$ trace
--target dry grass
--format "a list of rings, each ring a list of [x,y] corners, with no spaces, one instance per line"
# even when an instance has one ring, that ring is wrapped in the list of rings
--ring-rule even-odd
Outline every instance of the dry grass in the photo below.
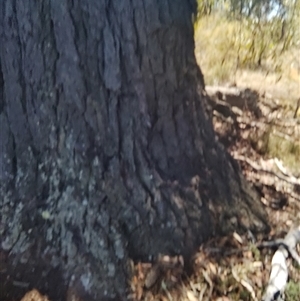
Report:
[[[241,60],[246,60],[249,49],[249,44],[252,38],[251,33],[246,27],[242,27],[237,21],[229,21],[220,15],[213,15],[202,18],[195,23],[195,52],[196,58],[204,74],[206,84],[213,85],[236,85],[241,88],[249,88],[256,91],[262,95],[275,105],[280,106],[277,116],[273,116],[273,119],[286,120],[292,119],[296,110],[298,101],[300,97],[300,47],[291,49],[283,54],[277,54],[275,58],[271,59],[265,59],[263,68],[248,68],[241,63]],[[279,137],[270,131],[268,135],[264,135],[265,139],[264,143],[266,146],[265,155],[272,157],[276,156],[280,159],[289,167],[293,169],[300,169],[300,155],[299,151],[300,132],[296,128],[294,133],[288,133],[294,142],[288,141]],[[300,118],[300,107],[297,112],[296,116]],[[273,51],[274,47],[268,51]]]
[[[247,58],[249,50],[249,44],[253,38],[247,28],[241,26],[238,22],[234,21],[229,22],[223,17],[219,15],[214,15],[203,18],[195,23],[195,52],[196,58],[205,76],[206,83],[210,85],[217,85],[221,84],[234,83],[241,87],[247,87],[255,90],[259,92],[266,92],[281,100],[290,102],[295,101],[300,97],[300,45],[282,54],[277,54],[274,58],[265,59],[262,68],[247,68],[247,64],[243,63]],[[270,49],[269,52],[274,52],[274,49]]]

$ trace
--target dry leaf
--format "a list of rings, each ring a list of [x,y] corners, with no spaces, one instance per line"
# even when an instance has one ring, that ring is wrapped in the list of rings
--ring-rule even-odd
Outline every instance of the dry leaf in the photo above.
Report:
[[[262,268],[263,267],[263,263],[260,261],[254,261],[253,263],[253,267],[256,268]]]
[[[189,301],[198,301],[193,292],[191,291],[187,291],[187,297]]]
[[[234,239],[239,243],[242,245],[243,243],[243,239],[242,238],[238,233],[234,232],[233,235]]]
[[[145,279],[145,286],[147,289],[153,286],[158,279],[159,276],[161,272],[160,268],[157,264],[153,266],[147,275]]]
[[[26,293],[24,297],[20,300],[23,301],[49,301],[49,299],[45,296],[42,295],[35,289],[32,290]]]
[[[217,269],[215,265],[213,263],[209,262],[208,267],[209,265],[209,269],[212,274],[217,275],[218,273],[217,274]]]

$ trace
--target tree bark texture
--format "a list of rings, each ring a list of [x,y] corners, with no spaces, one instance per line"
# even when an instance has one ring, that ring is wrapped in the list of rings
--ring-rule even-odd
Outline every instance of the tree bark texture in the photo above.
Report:
[[[239,167],[216,141],[211,121],[205,109],[204,82],[194,56],[192,14],[195,9],[193,1],[174,0],[170,1],[134,0],[111,1],[107,0],[2,0],[0,6],[1,55],[0,60],[0,109],[1,139],[0,156],[1,248],[9,253],[13,264],[25,264],[35,267],[37,261],[50,267],[60,269],[66,285],[90,300],[126,299],[126,278],[129,274],[127,259],[150,260],[159,254],[182,254],[187,258],[199,244],[213,235],[240,228],[255,230],[267,229],[264,212],[257,197],[240,174]]]

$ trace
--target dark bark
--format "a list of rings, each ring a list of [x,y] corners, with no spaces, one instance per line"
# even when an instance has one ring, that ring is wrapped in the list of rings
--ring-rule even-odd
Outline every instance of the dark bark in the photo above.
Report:
[[[50,267],[60,267],[67,286],[76,292],[98,300],[126,298],[126,278],[130,273],[127,263],[127,258],[149,260],[159,254],[182,254],[187,258],[200,243],[213,235],[239,228],[255,230],[266,230],[265,214],[257,197],[240,174],[238,166],[216,141],[211,122],[205,109],[204,80],[195,60],[191,15],[195,7],[187,0],[158,1],[138,0],[108,1],[87,0],[6,0],[1,2],[0,28],[1,40],[0,116],[1,132],[0,164],[1,198],[1,248],[10,252],[10,257],[34,267],[36,261],[43,262]]]

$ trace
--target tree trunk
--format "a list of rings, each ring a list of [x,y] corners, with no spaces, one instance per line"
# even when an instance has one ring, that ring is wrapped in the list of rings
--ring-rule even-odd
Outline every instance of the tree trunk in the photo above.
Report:
[[[55,300],[65,300],[61,292],[54,288],[53,270],[65,285],[87,300],[126,300],[126,285],[129,274],[128,257],[137,260],[150,260],[160,254],[183,254],[187,259],[198,245],[213,235],[237,229],[263,230],[267,229],[264,211],[256,195],[242,177],[238,166],[216,140],[211,121],[205,109],[204,80],[194,58],[192,15],[195,8],[191,0],[154,1],[142,0],[103,1],[93,0],[6,0],[1,3],[0,18],[1,51],[0,62],[0,106],[1,142],[0,153],[1,249],[9,253],[8,261],[13,274],[22,264],[35,269],[42,265],[40,289],[44,290]],[[30,282],[29,269],[26,277]]]

